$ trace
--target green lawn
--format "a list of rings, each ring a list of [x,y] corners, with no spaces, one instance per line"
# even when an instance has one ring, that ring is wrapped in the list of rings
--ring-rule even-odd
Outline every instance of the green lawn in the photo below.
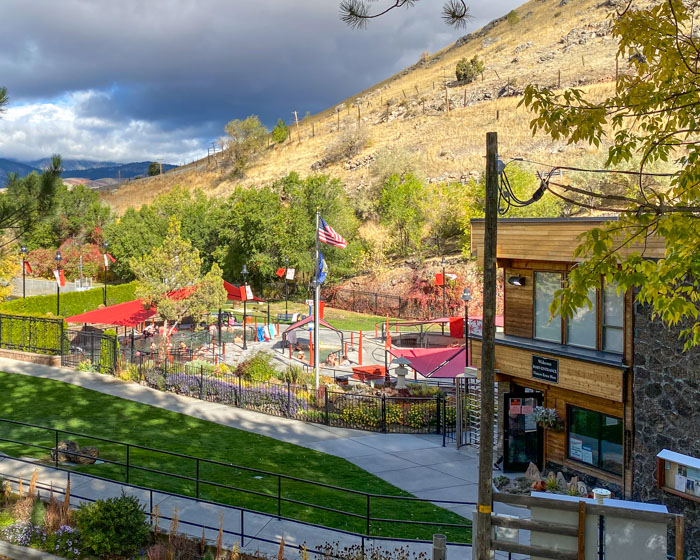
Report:
[[[56,381],[0,372],[1,418],[21,421],[224,462],[370,493],[401,496],[411,496],[343,459],[266,437],[115,397]],[[238,468],[200,463],[200,479],[263,493],[257,495],[236,490],[222,489],[200,482],[200,497],[271,513],[277,513],[278,477],[263,475]],[[194,496],[195,482],[138,470],[133,465],[194,477],[196,466],[192,460],[131,448],[130,453],[130,483]],[[362,515],[366,509],[366,496],[282,479],[282,497]],[[371,516],[376,518],[463,523],[467,522],[461,517],[428,503],[371,498]],[[470,530],[449,527],[372,522],[371,533],[375,535],[430,539],[434,533],[446,533],[450,541],[470,541]],[[305,505],[282,503],[282,515],[356,532],[365,532],[365,520],[328,512]],[[0,422],[0,438],[54,446],[54,433]],[[122,462],[126,460],[125,446],[70,436],[80,445],[98,445],[101,458]],[[125,480],[125,469],[120,465],[103,464],[79,467],[78,470],[117,480]],[[0,441],[0,450],[15,456],[48,457],[46,451]]]

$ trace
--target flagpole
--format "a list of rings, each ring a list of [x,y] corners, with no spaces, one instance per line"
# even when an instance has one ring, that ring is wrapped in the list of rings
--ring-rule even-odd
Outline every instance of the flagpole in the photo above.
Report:
[[[320,381],[319,377],[320,373],[319,366],[319,309],[320,305],[319,270],[319,238],[320,216],[320,212],[317,208],[316,217],[315,262],[314,277],[314,317],[313,340],[313,350],[314,354],[313,359],[314,364],[315,386],[316,390],[319,390]]]

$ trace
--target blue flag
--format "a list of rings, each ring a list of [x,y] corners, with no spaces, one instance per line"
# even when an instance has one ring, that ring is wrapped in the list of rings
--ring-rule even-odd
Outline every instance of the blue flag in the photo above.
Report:
[[[326,277],[328,272],[328,267],[322,253],[319,252],[319,263],[318,278],[318,282],[321,283],[325,282]]]

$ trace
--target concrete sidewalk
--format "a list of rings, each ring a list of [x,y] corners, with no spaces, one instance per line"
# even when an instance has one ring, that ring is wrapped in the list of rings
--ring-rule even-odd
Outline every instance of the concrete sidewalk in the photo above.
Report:
[[[473,502],[477,501],[478,456],[476,448],[468,446],[458,450],[453,447],[442,447],[442,437],[436,435],[380,434],[308,423],[263,414],[164,392],[114,378],[108,375],[57,368],[0,358],[0,371],[57,380],[118,397],[158,407],[235,428],[259,434],[344,458],[382,479],[418,497],[428,499],[470,520],[475,505],[441,504],[439,500]],[[498,513],[523,513],[498,503],[495,508]],[[464,558],[464,548],[457,557]]]

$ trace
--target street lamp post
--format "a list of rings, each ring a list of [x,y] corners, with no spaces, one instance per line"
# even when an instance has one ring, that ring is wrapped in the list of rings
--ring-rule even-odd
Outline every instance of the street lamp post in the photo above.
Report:
[[[443,254],[441,261],[442,267],[442,317],[445,318],[446,316],[446,285],[445,268],[446,260]],[[441,326],[443,336],[445,332],[445,327],[443,322]]]
[[[108,261],[107,254],[109,245],[108,241],[103,241],[103,245],[105,257],[104,265],[104,276],[103,299],[103,305],[106,306],[107,300],[107,289]]]
[[[23,278],[22,276],[23,284],[23,298],[26,298],[26,257],[28,253],[26,245],[22,245],[20,249],[20,253],[22,257],[22,266]]]
[[[469,288],[466,286],[461,297],[465,304],[465,366],[469,367],[470,363],[469,362],[469,316],[468,310],[469,303],[472,299]]]
[[[241,273],[243,277],[243,289],[246,293],[244,294],[242,291],[242,297],[244,306],[243,317],[243,350],[247,349],[246,323],[247,307],[246,308],[247,297],[247,280],[248,271],[246,266],[244,263]]]
[[[285,316],[289,315],[288,314],[288,278],[289,258],[285,256]]]
[[[57,311],[56,315],[60,317],[60,276],[62,256],[60,250],[57,250],[55,258],[58,273],[57,284]]]

